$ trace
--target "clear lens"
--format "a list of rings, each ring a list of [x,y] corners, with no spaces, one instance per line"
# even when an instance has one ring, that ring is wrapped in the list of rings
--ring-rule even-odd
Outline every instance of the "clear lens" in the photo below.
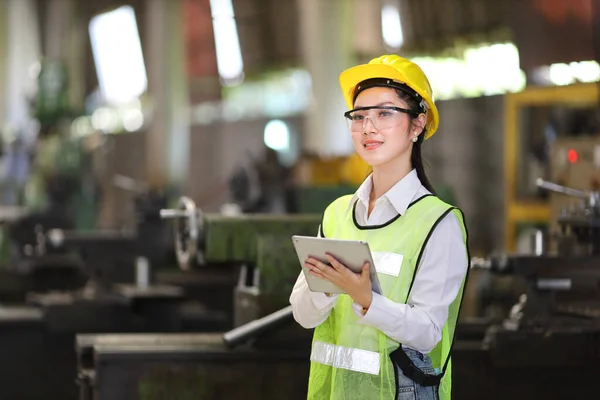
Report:
[[[359,110],[353,111],[347,114],[346,121],[351,132],[362,132],[366,127],[371,122],[376,130],[383,130],[395,127],[401,123],[403,117],[402,112],[396,110],[381,108],[373,108],[366,110]]]

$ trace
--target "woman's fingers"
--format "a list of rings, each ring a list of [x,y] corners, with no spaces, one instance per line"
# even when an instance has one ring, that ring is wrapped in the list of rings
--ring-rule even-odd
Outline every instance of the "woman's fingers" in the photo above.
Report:
[[[322,275],[326,276],[330,276],[334,275],[338,273],[336,269],[330,265],[311,257],[306,260],[305,266],[310,269],[318,272]]]
[[[336,259],[336,258],[329,254],[326,255],[327,260],[331,263],[331,265],[334,269],[340,273],[344,273],[343,272],[348,269]]]
[[[309,274],[313,275],[322,279],[326,279],[324,275],[318,270],[313,268],[309,268]]]

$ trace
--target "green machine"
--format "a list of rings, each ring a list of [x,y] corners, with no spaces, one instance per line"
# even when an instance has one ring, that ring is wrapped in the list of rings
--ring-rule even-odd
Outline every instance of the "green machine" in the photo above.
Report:
[[[63,63],[55,60],[42,60],[38,79],[38,92],[32,104],[33,114],[40,124],[40,128],[35,149],[35,155],[32,165],[30,178],[25,188],[24,199],[25,206],[35,212],[61,207],[69,207],[69,215],[76,229],[94,229],[96,220],[96,203],[98,196],[94,182],[90,154],[84,145],[84,138],[72,135],[71,125],[75,117],[81,114],[68,106],[68,72]]]
[[[31,116],[40,123],[34,147],[30,150],[33,156],[29,168],[29,175],[23,188],[19,188],[18,203],[30,213],[55,213],[66,208],[74,226],[79,229],[92,229],[95,225],[96,200],[97,198],[92,171],[90,153],[84,144],[84,138],[72,135],[71,126],[74,118],[81,113],[70,108],[67,101],[68,87],[68,76],[66,68],[62,62],[46,59],[41,61],[38,77],[38,90],[31,104]]]
[[[21,148],[12,145],[8,151],[14,151],[15,166],[9,170],[2,189],[11,191],[12,207],[2,206],[2,229],[0,233],[0,262],[3,266],[1,273],[0,295],[3,300],[20,300],[28,290],[44,291],[50,289],[69,288],[80,284],[79,259],[62,254],[58,255],[43,244],[44,233],[53,228],[89,230],[95,228],[98,193],[91,165],[91,155],[84,145],[84,139],[71,134],[71,125],[74,117],[81,114],[69,107],[67,99],[68,89],[68,76],[66,68],[61,61],[45,59],[40,62],[38,78],[38,90],[31,102],[31,116],[40,123],[35,142],[30,144],[21,136],[15,137],[15,143],[22,143]],[[11,207],[20,209],[19,216],[8,219],[6,213]],[[41,277],[51,273],[53,279]],[[26,176],[21,177],[23,169],[27,171]]]
[[[320,214],[251,214],[229,215],[203,213],[189,197],[181,197],[176,209],[166,209],[161,211],[162,218],[174,220],[174,234],[176,257],[180,268],[201,279],[209,273],[222,275],[233,273],[236,278],[233,311],[233,325],[237,326],[268,314],[286,306],[294,283],[301,269],[291,239],[292,234],[315,236],[322,218]],[[206,302],[210,303],[211,299],[206,298]]]
[[[90,169],[88,165],[90,161],[81,141],[61,134],[41,138],[39,142],[31,176],[26,186],[25,197],[25,205],[30,211],[39,212],[56,207],[68,207],[69,216],[72,220],[75,229],[90,230],[96,226],[97,192]]]

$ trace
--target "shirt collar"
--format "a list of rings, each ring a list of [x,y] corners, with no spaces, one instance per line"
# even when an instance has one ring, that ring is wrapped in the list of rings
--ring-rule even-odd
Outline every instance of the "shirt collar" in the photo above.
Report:
[[[363,182],[359,187],[352,197],[345,212],[347,213],[353,208],[355,203],[357,200],[368,206],[369,202],[370,193],[372,188],[372,174],[369,175]]]
[[[405,213],[409,206],[415,199],[422,186],[415,169],[413,169],[403,178],[399,181],[387,192],[383,196],[390,202],[397,212],[401,215]],[[372,187],[372,174],[370,174],[361,185],[354,194],[347,208],[346,213],[352,208],[357,200],[362,202],[367,208]]]

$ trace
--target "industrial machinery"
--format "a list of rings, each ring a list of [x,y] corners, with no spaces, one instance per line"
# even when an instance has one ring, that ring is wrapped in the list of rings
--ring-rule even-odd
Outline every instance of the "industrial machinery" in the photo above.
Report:
[[[224,291],[222,286],[207,291],[206,298],[213,296],[213,301],[224,302],[229,297],[232,310],[234,331],[230,331],[230,340],[223,341],[220,334],[114,335],[78,336],[80,398],[106,399],[135,398],[153,398],[167,392],[174,399],[189,396],[196,398],[265,398],[275,398],[284,390],[299,399],[306,396],[304,380],[298,378],[307,372],[309,347],[311,332],[290,324],[291,314],[287,306],[289,294],[300,270],[291,241],[293,234],[315,235],[322,217],[317,214],[261,214],[217,215],[203,213],[190,198],[182,197],[176,209],[161,210],[163,218],[174,220],[176,256],[180,267],[195,279],[201,280],[214,275],[238,277],[234,290]],[[116,364],[129,366],[125,370]],[[230,347],[242,344],[235,350]]]
[[[321,219],[320,214],[250,214],[228,215],[203,213],[190,198],[181,197],[177,209],[166,209],[161,211],[162,218],[174,220],[176,258],[181,269],[202,277],[211,272],[223,276],[233,276],[238,277],[235,290],[235,306],[230,310],[234,316],[234,326],[256,319],[284,307],[287,303],[289,294],[299,271],[290,237],[295,234],[306,235],[316,235]],[[218,302],[225,302],[230,293],[211,293]]]
[[[26,292],[31,291],[41,292],[53,289],[60,290],[74,289],[82,284],[84,280],[81,274],[81,261],[60,249],[45,247],[45,235],[49,229],[89,229],[94,212],[94,205],[92,199],[95,195],[91,185],[83,185],[86,179],[85,156],[77,140],[72,140],[56,135],[39,139],[35,161],[27,184],[26,195],[21,206],[22,213],[9,221],[4,221],[0,242],[5,250],[2,259],[2,274],[5,279],[0,294],[5,301],[22,301]]]
[[[51,290],[74,290],[85,283],[81,259],[61,249],[45,245],[45,236],[50,229],[75,230],[89,230],[95,228],[97,202],[99,198],[98,185],[91,163],[91,150],[85,146],[85,139],[71,135],[71,122],[78,113],[68,107],[67,100],[67,71],[63,63],[52,60],[43,60],[40,64],[37,94],[31,101],[31,113],[41,127],[35,132],[19,131],[8,148],[8,158],[2,190],[3,207],[21,208],[22,212],[9,221],[4,218],[0,239],[0,274],[3,282],[0,288],[0,301],[22,302],[27,291],[44,292]]]
[[[38,398],[75,399],[76,389],[72,382],[76,371],[73,343],[76,333],[150,332],[181,332],[187,330],[206,331],[226,329],[226,317],[211,311],[201,304],[188,302],[183,289],[175,285],[157,284],[153,278],[152,270],[164,265],[170,246],[164,243],[164,232],[170,232],[169,227],[160,217],[160,210],[166,206],[166,197],[160,193],[149,191],[135,195],[137,228],[131,232],[102,232],[53,229],[44,229],[37,239],[39,250],[31,254],[32,261],[71,257],[80,260],[82,270],[86,278],[85,285],[76,289],[27,294],[25,305],[0,307],[3,340],[0,344],[2,353],[15,355],[0,365],[0,381],[3,396],[10,398]],[[16,364],[10,360],[16,358],[28,361]],[[32,364],[39,369],[31,373]]]
[[[503,137],[505,225],[504,230],[504,248],[508,253],[516,252],[519,233],[531,227],[544,227],[550,224],[557,211],[549,202],[547,193],[537,190],[534,180],[538,177],[568,186],[570,181],[575,187],[588,187],[589,183],[583,181],[592,174],[597,174],[600,153],[594,153],[600,143],[597,135],[600,129],[598,113],[599,86],[595,83],[582,83],[563,86],[541,87],[531,87],[521,92],[506,94],[504,98],[504,132]]]
[[[226,329],[229,316],[213,312],[200,303],[188,301],[183,287],[153,280],[155,270],[168,264],[168,256],[172,249],[169,225],[160,218],[160,210],[167,206],[167,194],[151,190],[134,193],[136,227],[128,231],[96,231],[96,203],[100,198],[89,154],[81,138],[71,136],[70,129],[73,115],[64,108],[63,70],[54,64],[44,65],[40,78],[44,83],[36,100],[36,116],[41,126],[37,141],[35,159],[22,202],[25,206],[10,215],[2,215],[5,251],[3,277],[11,276],[23,279],[13,279],[13,292],[19,292],[18,305],[4,303],[0,305],[0,324],[2,328],[1,352],[6,356],[0,366],[0,385],[3,398],[35,399],[42,398],[67,400],[76,398],[76,388],[73,382],[76,371],[73,343],[76,334],[83,333],[209,331]],[[60,89],[60,93],[48,93],[45,89]]]
[[[502,323],[488,326],[483,341],[458,339],[453,348],[453,396],[462,400],[479,399],[484,392],[487,399],[571,398],[584,396],[595,389],[595,378],[600,372],[597,362],[600,348],[600,214],[598,191],[581,191],[540,180],[537,185],[560,196],[571,195],[584,201],[557,216],[558,233],[547,236],[533,235],[535,250],[530,256],[517,254],[471,260],[473,268],[484,268],[496,274],[511,274],[515,279],[514,293],[518,294],[518,300]],[[167,393],[178,398],[192,397],[202,399],[231,398],[277,398],[284,391],[289,398],[305,398],[311,333],[295,324],[289,306],[265,315],[264,303],[253,301],[259,311],[250,315],[257,318],[222,334],[198,335],[105,335],[79,336],[77,343],[79,365],[80,399],[156,398]],[[178,258],[184,269],[200,269],[207,260],[220,260],[224,254],[230,254],[229,259],[251,258],[248,247],[234,249],[233,243],[244,243],[240,238],[257,232],[260,221],[251,216],[240,216],[238,221],[252,222],[252,233],[230,230],[226,241],[211,249],[219,225],[233,227],[235,222],[218,217],[213,220],[202,214],[188,199],[182,199],[178,210],[163,210],[163,217],[176,219]],[[290,276],[297,277],[297,260],[289,260]],[[241,380],[244,384],[241,393],[233,388]],[[554,252],[550,251],[549,240],[558,243]],[[269,279],[260,265],[258,276]],[[276,253],[279,249],[272,245],[265,248]],[[228,251],[222,249],[228,241],[232,244]],[[235,305],[243,309],[243,301]]]
[[[546,235],[540,230],[532,236],[532,254],[503,256],[472,260],[473,267],[488,269],[497,274],[508,274],[513,276],[515,284],[514,291],[520,294],[506,319],[500,324],[490,326],[487,331],[483,347],[487,354],[486,378],[480,381],[496,387],[496,398],[515,398],[515,394],[519,394],[520,398],[569,398],[582,396],[595,388],[594,379],[600,371],[597,361],[600,357],[600,197],[598,190],[583,191],[538,179],[537,184],[540,188],[551,191],[557,196],[566,196],[580,200],[564,208],[557,215],[555,223],[557,230]],[[565,203],[564,199],[550,201]]]
[[[164,253],[156,249],[164,249],[163,236],[162,232],[166,230],[158,212],[166,203],[166,196],[151,191],[136,195],[135,206],[137,225],[135,230],[130,232],[88,231],[52,229],[44,236],[44,247],[58,249],[76,253],[82,260],[88,279],[84,287],[78,290],[32,294],[28,295],[28,303],[43,308],[45,316],[50,322],[53,315],[60,315],[59,327],[72,326],[75,332],[92,331],[151,331],[176,331],[181,330],[176,303],[184,298],[183,289],[167,285],[157,285],[151,278],[151,271],[166,261]],[[109,317],[100,319],[93,315],[100,312],[110,312]],[[141,326],[135,327],[136,313],[144,321]]]
[[[286,398],[297,400],[306,399],[311,332],[289,324],[289,307],[228,332],[225,336],[220,334],[108,335],[78,335],[76,344],[79,374],[80,400],[155,399],[159,398],[180,399],[279,399],[284,393]],[[231,347],[251,340],[252,346]]]

